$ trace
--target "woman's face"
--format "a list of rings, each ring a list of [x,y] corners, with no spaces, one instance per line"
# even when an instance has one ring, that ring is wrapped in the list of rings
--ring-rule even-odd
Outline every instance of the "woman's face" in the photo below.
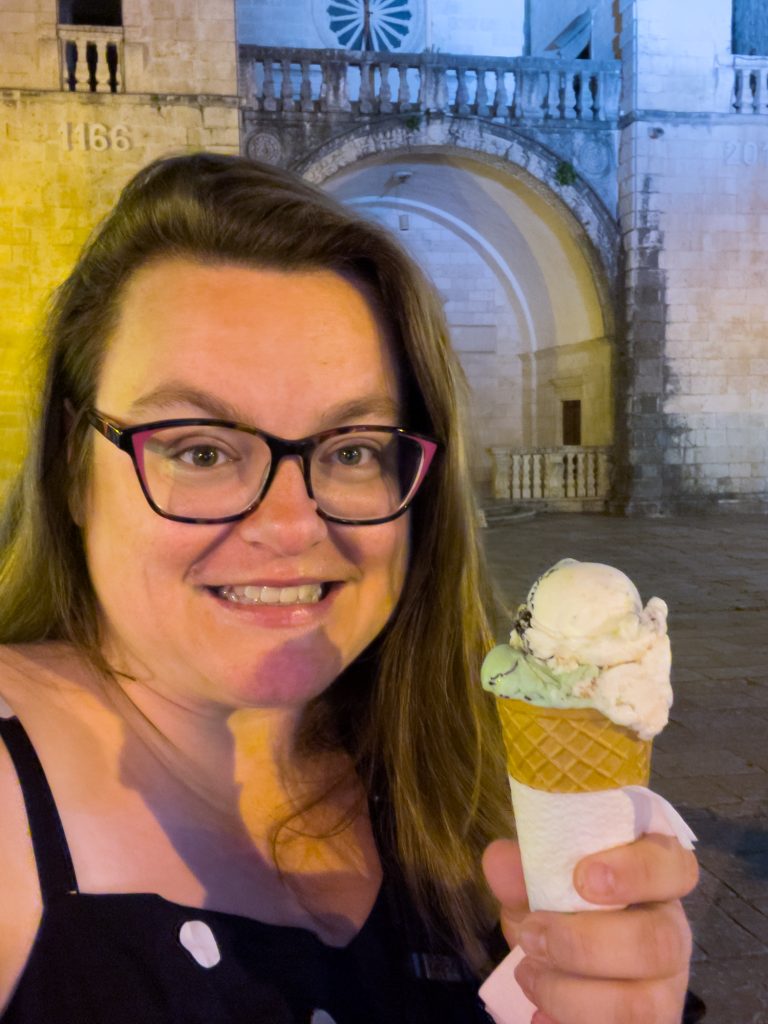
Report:
[[[297,707],[320,692],[382,631],[401,593],[408,559],[408,514],[381,525],[347,526],[323,521],[308,496],[298,459],[284,459],[264,500],[247,518],[235,523],[196,525],[170,521],[155,514],[144,499],[130,458],[94,432],[92,472],[83,519],[88,565],[105,620],[107,654],[117,666],[186,701],[214,701],[229,706]],[[285,272],[168,259],[138,270],[125,288],[119,322],[107,349],[96,398],[98,411],[124,425],[184,417],[232,418],[286,439],[301,438],[331,427],[355,424],[403,425],[396,371],[383,327],[358,287],[331,271]],[[271,605],[233,602],[220,596],[219,588],[308,586],[322,583],[322,600]]]

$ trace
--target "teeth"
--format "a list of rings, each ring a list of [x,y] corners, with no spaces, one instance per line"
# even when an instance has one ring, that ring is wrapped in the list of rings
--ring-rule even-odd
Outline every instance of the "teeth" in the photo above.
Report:
[[[298,587],[287,587],[283,588],[247,586],[226,586],[218,588],[219,595],[235,603],[252,604],[286,605],[295,604],[312,604],[317,603],[322,599],[323,587],[319,584],[308,584]]]

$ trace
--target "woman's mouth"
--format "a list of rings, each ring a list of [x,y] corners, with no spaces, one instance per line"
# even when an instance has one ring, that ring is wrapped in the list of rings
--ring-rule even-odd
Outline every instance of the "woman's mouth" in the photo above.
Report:
[[[296,606],[317,604],[327,595],[331,587],[331,583],[308,583],[299,585],[282,587],[251,585],[228,585],[207,588],[217,596],[235,604],[246,605]]]

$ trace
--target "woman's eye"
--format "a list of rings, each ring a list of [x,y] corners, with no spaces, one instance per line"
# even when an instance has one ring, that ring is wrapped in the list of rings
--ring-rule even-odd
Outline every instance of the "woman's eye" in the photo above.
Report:
[[[188,448],[178,453],[175,458],[188,465],[198,468],[209,468],[220,464],[223,462],[228,461],[228,457],[219,449],[213,446],[205,445],[200,445]]]
[[[336,451],[335,456],[338,462],[345,466],[355,466],[367,464],[371,459],[375,458],[376,454],[371,448],[357,445],[353,446],[347,446]]]

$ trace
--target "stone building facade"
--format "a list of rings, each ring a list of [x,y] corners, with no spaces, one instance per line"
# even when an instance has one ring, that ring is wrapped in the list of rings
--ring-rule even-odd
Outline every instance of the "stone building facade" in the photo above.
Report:
[[[50,0],[4,0],[0,13],[0,181],[0,483],[11,474],[20,457],[29,381],[35,376],[35,347],[47,294],[66,274],[88,233],[107,210],[128,178],[148,161],[163,154],[202,148],[238,153],[240,141],[234,12],[230,0],[207,0],[203,3],[177,3],[172,0],[124,0],[119,26],[71,24],[60,19],[78,16],[77,6],[92,10],[112,6],[103,2],[81,5]]]
[[[4,122],[1,283],[4,313],[0,349],[0,481],[15,465],[32,341],[46,292],[60,279],[82,239],[129,175],[154,155],[206,147],[291,166],[358,209],[388,225],[428,271],[440,293],[471,391],[476,479],[484,495],[653,515],[681,508],[763,509],[768,498],[768,296],[762,286],[768,260],[768,70],[768,38],[755,0],[702,0],[694,7],[661,0],[478,0],[473,5],[442,0],[296,0],[289,5],[272,0],[122,0],[119,25],[84,27],[76,0],[8,0],[0,16],[0,85]]]

